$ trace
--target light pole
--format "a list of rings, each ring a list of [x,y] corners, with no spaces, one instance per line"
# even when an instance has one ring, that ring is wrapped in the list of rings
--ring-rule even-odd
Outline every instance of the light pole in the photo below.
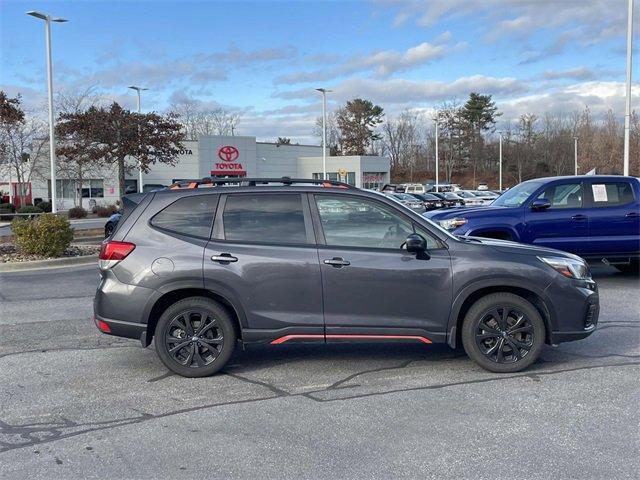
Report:
[[[438,120],[439,112],[436,112],[435,123],[435,190],[438,194],[439,178],[439,156],[438,139],[439,135],[438,126]]]
[[[503,161],[502,154],[502,144],[503,140],[502,133],[500,130],[499,135],[499,190],[502,191],[502,159]]]
[[[578,137],[574,135],[574,175],[578,176]]]
[[[129,86],[128,88],[135,90],[137,93],[137,111],[139,115],[141,112],[141,92],[149,89],[137,86]],[[143,192],[142,168],[140,160],[138,162],[138,184],[139,188],[138,189],[139,193]]]
[[[316,88],[316,90],[322,93],[322,136],[323,158],[323,179],[325,180],[327,179],[326,164],[326,93],[333,91],[323,88]]]
[[[51,41],[51,22],[62,23],[69,21],[59,17],[55,17],[36,11],[28,11],[26,14],[45,21],[45,37],[46,41],[47,69],[48,96],[49,130],[49,145],[51,177],[51,195],[52,213],[57,213],[56,196],[56,156],[55,147],[54,124],[53,97],[53,79],[52,64]]]
[[[626,65],[627,69],[626,82],[625,124],[624,129],[624,149],[623,172],[625,176],[629,176],[629,153],[630,131],[631,92],[632,66],[632,48],[633,26],[633,0],[628,0],[628,15],[627,38],[627,60]]]

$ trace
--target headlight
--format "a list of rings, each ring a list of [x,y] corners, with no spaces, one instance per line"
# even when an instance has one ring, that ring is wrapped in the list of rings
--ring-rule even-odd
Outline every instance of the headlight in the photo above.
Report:
[[[538,259],[545,263],[566,277],[578,279],[591,279],[591,274],[589,268],[585,262],[581,260],[563,257],[538,257]]]
[[[439,221],[439,224],[444,228],[448,230],[454,230],[459,227],[465,225],[468,221],[467,219],[463,218],[455,218],[451,219],[447,219]]]

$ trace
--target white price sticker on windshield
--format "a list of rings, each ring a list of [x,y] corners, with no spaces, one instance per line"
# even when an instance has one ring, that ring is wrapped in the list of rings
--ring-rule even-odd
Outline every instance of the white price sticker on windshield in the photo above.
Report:
[[[592,186],[593,198],[594,202],[607,202],[608,199],[607,194],[606,186],[603,184],[593,184]]]

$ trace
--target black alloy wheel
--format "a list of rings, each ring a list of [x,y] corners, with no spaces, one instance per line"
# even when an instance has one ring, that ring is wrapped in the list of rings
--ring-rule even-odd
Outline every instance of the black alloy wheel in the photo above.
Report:
[[[469,357],[480,366],[492,372],[509,373],[520,371],[528,367],[536,361],[542,350],[545,340],[546,327],[540,313],[535,306],[526,299],[511,293],[502,292],[487,295],[476,301],[467,312],[463,321],[461,335],[464,348]]]
[[[194,368],[210,365],[220,354],[224,343],[224,336],[217,320],[205,310],[196,310],[182,312],[172,319],[166,331],[164,340],[168,351],[176,362],[183,366]]]
[[[533,346],[534,334],[534,327],[524,312],[508,305],[500,305],[492,308],[484,314],[478,323],[475,335],[476,344],[483,354],[490,360],[497,363],[513,363],[526,356]]]
[[[164,365],[177,374],[188,377],[202,377],[214,374],[225,365],[231,356],[236,344],[237,336],[234,319],[227,308],[212,299],[204,297],[189,297],[176,302],[166,309],[159,319],[156,326],[154,342],[157,353]]]
[[[105,225],[105,238],[110,237],[115,229],[115,225],[113,223],[109,222]]]

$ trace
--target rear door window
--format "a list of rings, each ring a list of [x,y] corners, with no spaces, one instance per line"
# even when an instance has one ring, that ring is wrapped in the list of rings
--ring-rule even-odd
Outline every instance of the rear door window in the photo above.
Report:
[[[590,191],[593,207],[611,207],[628,204],[634,201],[634,196],[632,187],[629,182],[603,182],[599,183],[594,183],[590,185]]]
[[[178,200],[166,207],[152,218],[150,222],[152,226],[161,230],[186,235],[209,239],[218,198],[218,195],[199,195],[184,197]]]
[[[308,244],[302,198],[301,194],[229,194],[226,200],[223,215],[224,238],[227,240],[254,243],[291,244]]]

